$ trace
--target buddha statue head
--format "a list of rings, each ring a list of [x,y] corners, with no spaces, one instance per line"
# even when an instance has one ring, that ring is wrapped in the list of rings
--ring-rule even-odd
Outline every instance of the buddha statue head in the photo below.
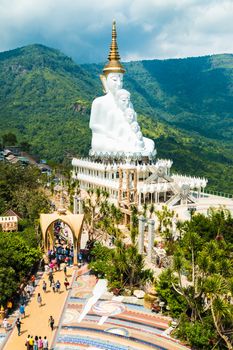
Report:
[[[136,113],[133,108],[130,107],[126,109],[125,112],[126,118],[129,123],[130,124],[134,122],[135,120],[136,122],[137,117]]]
[[[140,131],[140,127],[138,123],[135,121],[131,124],[131,128],[132,130],[135,134]]]
[[[107,94],[110,91],[113,95],[118,90],[122,88],[123,84],[123,75],[125,72],[125,70],[123,66],[120,61],[120,56],[118,50],[117,42],[116,40],[117,36],[116,31],[116,23],[117,22],[113,21],[112,30],[112,40],[110,48],[110,50],[108,58],[108,62],[103,69],[104,74],[100,76],[104,89],[104,90]]]
[[[116,99],[117,106],[124,112],[129,108],[130,104],[130,94],[127,90],[123,89],[119,89],[116,93],[115,95]]]
[[[106,76],[105,89],[107,93],[110,92],[115,96],[117,92],[118,91],[122,88],[123,84],[123,74],[121,73],[110,73]]]

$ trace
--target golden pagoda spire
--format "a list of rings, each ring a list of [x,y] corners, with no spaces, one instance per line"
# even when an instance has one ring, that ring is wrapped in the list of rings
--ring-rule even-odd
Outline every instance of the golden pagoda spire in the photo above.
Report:
[[[125,70],[123,66],[120,62],[120,56],[118,50],[117,40],[116,24],[115,20],[113,20],[112,29],[112,41],[111,43],[110,50],[108,58],[109,61],[105,66],[103,70],[103,72],[106,76],[109,73],[125,73]]]

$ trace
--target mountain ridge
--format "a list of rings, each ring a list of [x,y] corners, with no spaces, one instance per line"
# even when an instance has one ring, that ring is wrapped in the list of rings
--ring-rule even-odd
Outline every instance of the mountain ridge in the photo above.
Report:
[[[232,114],[233,100],[232,96],[233,84],[233,55],[228,55],[203,56],[199,59],[193,58],[182,59],[152,60],[124,63],[127,71],[124,87],[130,91],[135,109],[138,113],[144,134],[155,140],[158,156],[174,159],[174,170],[210,178],[210,188],[231,191],[233,158],[232,154],[233,140],[233,118]],[[24,47],[0,54],[0,120],[2,126],[0,136],[9,131],[15,132],[19,140],[29,142],[33,152],[48,160],[63,161],[66,152],[80,157],[87,155],[90,146],[91,134],[88,126],[91,103],[96,96],[102,95],[102,88],[99,79],[103,64],[86,64],[79,65],[58,50],[38,44]],[[221,109],[219,103],[226,109]]]

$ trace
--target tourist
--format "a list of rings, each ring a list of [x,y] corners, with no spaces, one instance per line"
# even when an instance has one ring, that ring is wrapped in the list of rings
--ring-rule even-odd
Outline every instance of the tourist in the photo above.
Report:
[[[27,350],[30,350],[29,339],[30,341],[30,336],[29,334],[26,340],[25,346],[27,347]]]
[[[40,307],[42,306],[42,298],[39,292],[37,296],[37,301]]]
[[[53,271],[55,265],[54,262],[51,261],[49,265],[50,271],[50,272],[54,272]]]
[[[42,336],[39,336],[38,343],[38,350],[42,350],[43,348],[43,341],[41,337]]]
[[[54,330],[54,322],[55,322],[53,317],[51,315],[49,318],[49,325],[52,331]]]
[[[69,284],[69,283],[66,277],[64,283],[64,284],[67,291]]]
[[[32,285],[34,288],[35,286],[35,279],[36,281],[35,275],[32,275],[30,281],[31,279]]]
[[[61,285],[59,280],[58,279],[55,285],[56,289],[56,292],[60,293],[60,287]]]
[[[47,285],[45,281],[43,281],[42,288],[45,293],[46,293]]]
[[[83,257],[81,252],[79,252],[78,256],[78,260],[81,265],[82,263],[82,261]]]
[[[23,305],[26,303],[27,297],[27,293],[25,291],[24,289],[20,295],[20,304],[24,304]]]
[[[38,350],[38,336],[35,336],[34,345],[33,346],[33,350]]]
[[[49,272],[49,265],[47,264],[46,263],[44,269],[46,274],[50,273]]]
[[[70,265],[74,264],[73,263],[74,254],[73,249],[70,251],[70,258],[69,262],[70,260]]]
[[[29,344],[29,350],[33,350],[34,341],[33,336],[31,336],[28,342]]]
[[[43,350],[48,350],[48,341],[46,335],[43,340]]]
[[[16,325],[18,332],[18,336],[20,336],[21,332],[21,322],[19,318],[18,317],[16,321]]]
[[[60,271],[61,261],[61,259],[57,259],[57,271]]]
[[[50,270],[49,274],[49,278],[48,276],[50,283],[50,288],[52,285],[52,283],[54,280],[53,274]]]
[[[66,277],[67,275],[67,269],[66,265],[65,265],[63,270],[65,275]]]
[[[25,306],[22,304],[21,304],[19,309],[20,317],[23,317],[21,316],[25,317]]]
[[[45,271],[45,262],[43,258],[40,260],[40,265],[39,269],[42,269],[40,270]]]
[[[5,330],[6,333],[8,330],[9,324],[6,318],[4,318],[3,322],[3,326]]]
[[[25,291],[27,295],[27,297],[29,300],[33,291],[33,287],[29,284],[27,284],[24,290],[25,290]]]
[[[55,282],[53,281],[51,285],[52,289],[55,294],[56,291]]]

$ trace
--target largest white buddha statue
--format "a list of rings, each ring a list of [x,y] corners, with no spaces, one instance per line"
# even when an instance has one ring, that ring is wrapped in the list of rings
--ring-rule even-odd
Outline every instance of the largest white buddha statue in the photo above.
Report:
[[[129,153],[139,153],[143,156],[150,156],[155,154],[154,143],[151,139],[143,137],[139,126],[137,122],[137,116],[130,99],[130,93],[126,90],[122,89],[123,85],[123,76],[125,70],[120,61],[116,39],[116,26],[114,20],[112,30],[112,41],[108,58],[109,62],[105,65],[101,79],[104,89],[105,95],[97,98],[93,102],[91,110],[90,123],[90,127],[92,131],[92,154],[106,153],[114,155],[122,152],[127,155]]]

